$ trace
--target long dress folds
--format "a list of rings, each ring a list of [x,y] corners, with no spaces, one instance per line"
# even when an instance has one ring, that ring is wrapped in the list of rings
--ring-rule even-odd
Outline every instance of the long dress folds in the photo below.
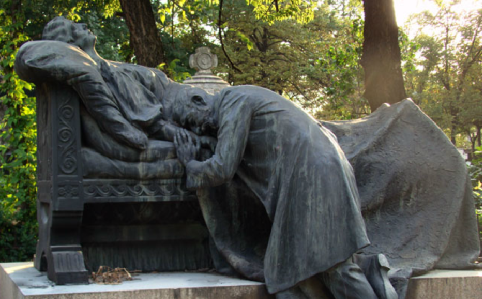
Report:
[[[263,275],[270,293],[275,293],[289,288],[317,273],[322,272],[347,259],[354,253],[369,244],[361,212],[358,194],[352,168],[332,133],[319,125],[314,119],[288,100],[269,90],[252,86],[239,86],[224,89],[218,96],[215,109],[218,121],[218,142],[214,156],[204,162],[192,161],[186,167],[188,188],[202,188],[198,194],[208,227],[218,249],[233,268],[247,277],[256,279]],[[253,200],[253,196],[235,196],[236,192],[222,192],[209,190],[234,178],[261,202],[268,220],[263,223],[270,226],[269,236],[264,249],[260,240],[257,244],[239,241],[243,234],[230,235],[229,230],[233,222],[226,220],[226,206],[237,205],[229,200],[244,201]],[[246,214],[245,221],[262,222]],[[262,265],[258,264],[255,256],[261,256]],[[239,231],[249,227],[241,225]],[[262,231],[267,227],[257,227]]]

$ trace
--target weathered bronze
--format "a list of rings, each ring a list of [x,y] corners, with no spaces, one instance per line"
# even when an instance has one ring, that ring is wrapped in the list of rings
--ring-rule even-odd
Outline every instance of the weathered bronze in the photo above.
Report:
[[[469,268],[480,253],[470,181],[463,159],[438,127],[410,100],[382,107],[368,117],[360,120],[320,123],[289,101],[271,91],[255,86],[228,87],[217,93],[209,93],[189,85],[175,83],[158,70],[103,60],[95,51],[95,37],[83,26],[57,17],[45,27],[44,40],[25,44],[20,48],[15,67],[21,78],[38,83],[38,187],[38,213],[40,236],[35,265],[39,269],[48,268],[50,279],[60,284],[86,282],[85,264],[91,269],[101,250],[119,267],[164,270],[215,266],[218,271],[266,282],[267,289],[279,298],[403,298],[409,277],[434,268]],[[203,48],[190,62],[204,73],[214,61]],[[164,268],[163,256],[174,257],[180,252],[191,257],[187,263]],[[148,244],[146,253],[138,255],[136,240]],[[124,247],[116,251],[101,243],[118,244],[120,239]],[[176,241],[189,242],[189,249],[178,247]],[[157,202],[146,207],[143,202]],[[119,228],[127,222],[134,225]]]
[[[18,53],[15,68],[20,77],[37,84],[38,168],[38,201],[39,239],[35,261],[38,270],[48,270],[49,279],[59,284],[87,282],[87,269],[94,272],[101,265],[149,271],[158,271],[206,268],[211,265],[208,237],[194,193],[186,191],[183,178],[184,169],[176,158],[175,148],[170,140],[180,127],[168,120],[171,95],[189,92],[204,95],[204,90],[173,82],[158,70],[135,65],[103,60],[95,51],[95,36],[83,25],[70,22],[61,16],[51,21],[45,28],[43,36],[44,40],[26,43]],[[213,140],[194,136],[199,143],[213,146]]]

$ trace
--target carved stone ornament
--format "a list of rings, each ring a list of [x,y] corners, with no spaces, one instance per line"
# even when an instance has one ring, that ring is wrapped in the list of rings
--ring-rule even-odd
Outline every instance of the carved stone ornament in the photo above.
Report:
[[[211,68],[217,67],[218,63],[217,55],[211,53],[209,47],[201,47],[196,49],[194,54],[191,55],[189,61],[190,67],[196,69],[197,71],[194,76],[186,79],[183,83],[195,86],[200,88],[211,94],[214,94],[220,91],[224,88],[231,85],[212,73]]]
[[[217,67],[218,63],[217,55],[211,53],[209,47],[201,47],[195,50],[195,54],[190,55],[189,63],[190,67],[195,69],[199,72],[197,73],[211,74],[211,68]]]

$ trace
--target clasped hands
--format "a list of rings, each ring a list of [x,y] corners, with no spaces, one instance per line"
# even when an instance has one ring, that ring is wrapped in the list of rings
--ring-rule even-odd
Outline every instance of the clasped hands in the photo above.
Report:
[[[174,136],[174,144],[176,148],[178,158],[183,165],[187,165],[191,160],[196,160],[199,156],[201,146],[210,148],[214,153],[216,144],[216,139],[212,137],[204,136],[198,136],[184,129],[179,129]]]

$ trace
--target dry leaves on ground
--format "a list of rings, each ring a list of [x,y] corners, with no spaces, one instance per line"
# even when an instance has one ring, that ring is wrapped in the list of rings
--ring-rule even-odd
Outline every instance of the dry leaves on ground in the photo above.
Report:
[[[124,281],[128,281],[132,280],[132,274],[127,269],[123,268],[117,268],[113,269],[107,266],[100,266],[97,272],[93,272],[92,275],[93,282],[97,284],[120,284]],[[134,274],[140,271],[132,271]]]

